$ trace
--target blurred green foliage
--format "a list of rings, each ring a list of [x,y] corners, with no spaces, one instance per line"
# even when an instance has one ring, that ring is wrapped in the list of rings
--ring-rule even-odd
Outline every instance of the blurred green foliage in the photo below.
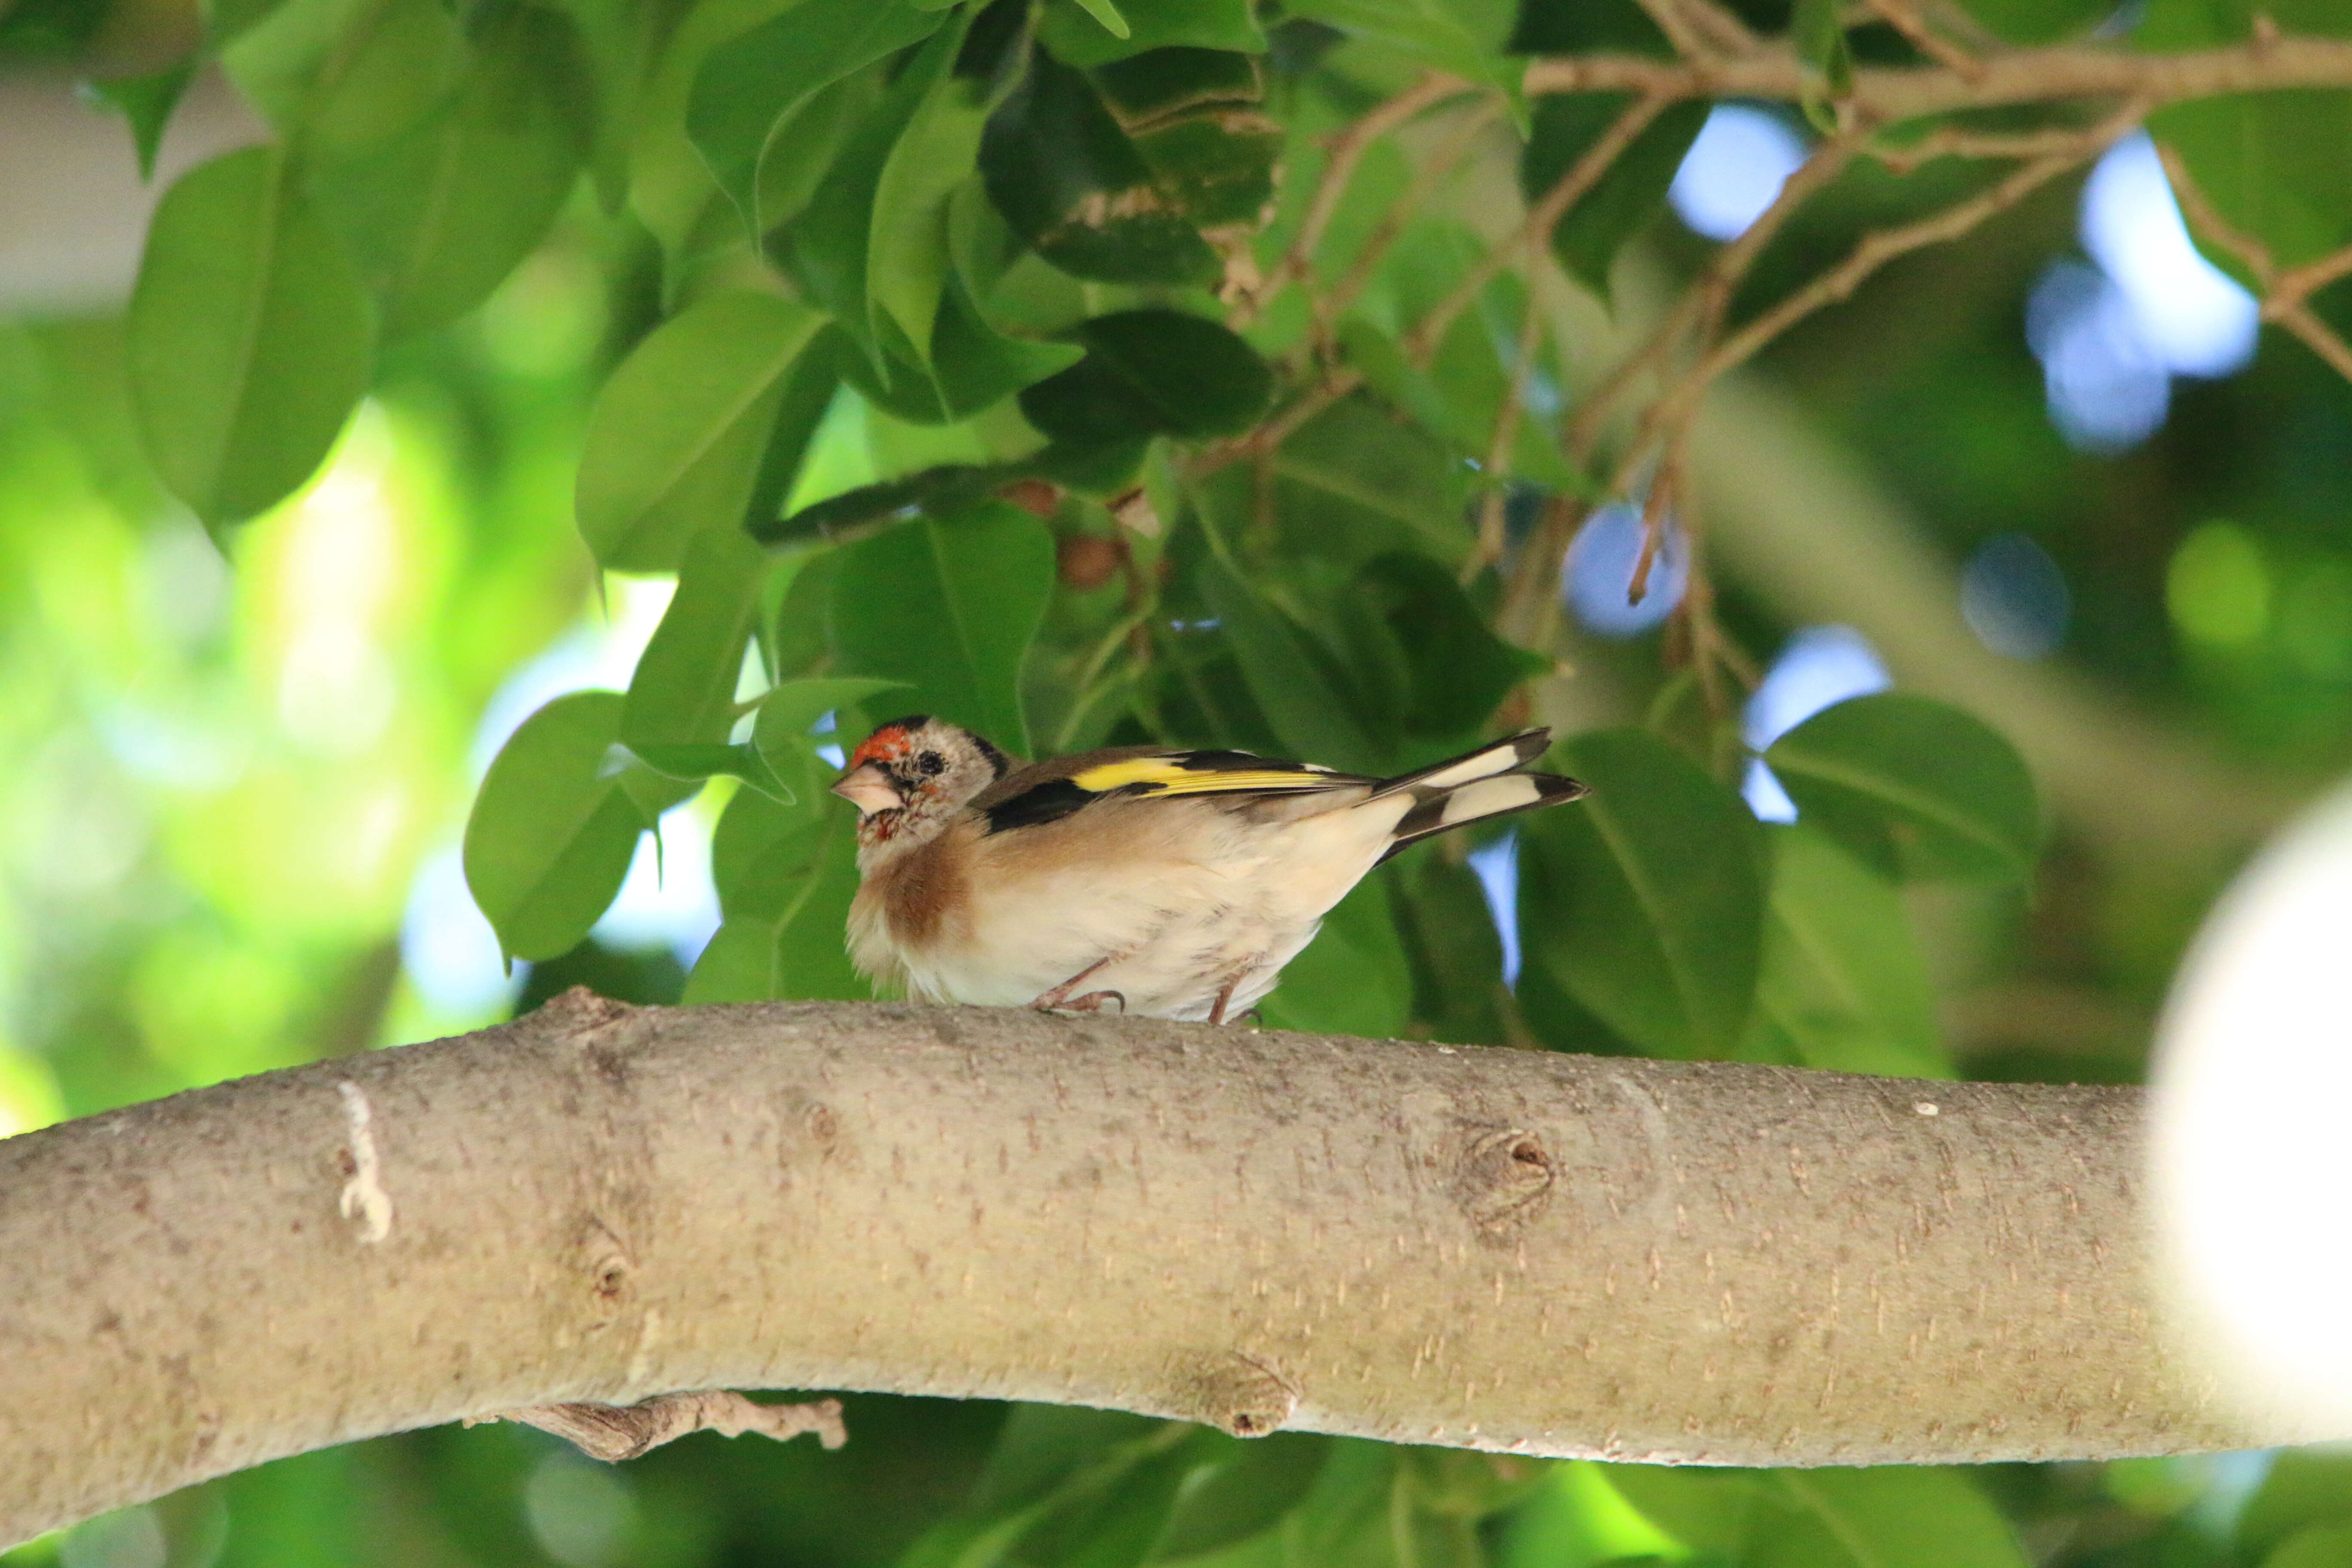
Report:
[[[1138,740],[1243,747],[1401,771],[1535,715],[1595,796],[1521,828],[1514,988],[1464,843],[1414,850],[1351,894],[1264,1007],[1268,1023],[1387,1036],[1948,1076],[2130,1080],[2173,962],[2226,868],[2210,858],[2124,865],[2043,812],[1993,718],[1900,693],[1832,707],[1766,752],[1802,817],[1764,828],[1735,792],[1748,758],[1727,712],[1699,715],[1659,633],[1621,642],[1512,620],[1510,566],[1548,502],[1597,499],[1552,426],[1589,372],[1516,269],[1492,276],[1430,342],[1415,330],[1487,254],[1479,205],[1558,178],[1615,118],[1618,100],[1520,97],[1513,51],[1667,48],[1631,0],[215,0],[167,58],[92,71],[143,164],[194,69],[224,69],[272,133],[172,181],[121,310],[0,327],[0,726],[17,764],[0,777],[0,1132],[251,1071],[476,1026],[577,983],[635,1001],[863,995],[840,941],[855,868],[826,748],[882,714],[929,708],[1031,755]],[[418,1433],[270,1465],[22,1548],[11,1568],[560,1564],[2321,1564],[2352,1560],[2352,1470],[2319,1454],[1942,1471],[1705,1472],[1544,1462],[1286,1435],[1254,1444],[1120,1414],[850,1395],[844,1451],[695,1437],[614,1470],[511,1426]],[[1862,451],[1955,557],[2003,532],[2035,540],[2074,591],[2069,662],[2257,771],[2316,780],[2352,756],[2352,392],[2295,352],[2178,392],[2170,425],[2120,456],[2071,450],[2051,426],[2019,318],[2035,274],[2074,243],[2063,190],[1952,250],[1916,257],[1774,348],[1783,395]],[[2338,93],[2173,110],[2184,151],[2238,218],[2296,260],[2347,240]],[[1661,215],[1703,105],[1663,115],[1550,237],[1566,271],[1598,294],[1703,266],[1710,247]],[[1768,247],[1737,309],[1782,295],[1870,226],[1924,212],[1961,188],[1937,164],[1906,180],[1857,167]],[[602,921],[655,834],[709,847],[717,932],[691,957]],[[1335,136],[1432,66],[1493,89],[1375,142],[1322,205]],[[102,8],[23,0],[0,11],[0,54],[85,63],[122,47]],[[1822,81],[1907,46],[1829,5],[1734,7],[1768,33],[1793,27]],[[456,1000],[429,980],[462,869],[516,975]],[[2248,6],[2153,0],[2137,41],[2179,47],[2245,36]],[[2036,42],[2091,29],[2101,8],[1970,0],[1990,36]],[[1764,597],[1717,584],[1727,636],[1763,660],[1796,628]]]

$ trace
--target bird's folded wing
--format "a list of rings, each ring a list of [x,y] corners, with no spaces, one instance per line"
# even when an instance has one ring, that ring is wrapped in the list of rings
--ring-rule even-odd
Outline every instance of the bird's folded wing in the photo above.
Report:
[[[1115,795],[1149,797],[1230,794],[1261,795],[1328,791],[1371,784],[1373,780],[1307,763],[1288,763],[1229,750],[1118,755],[1021,788],[1002,799],[979,803],[992,833],[1040,825],[1068,816],[1094,800]]]

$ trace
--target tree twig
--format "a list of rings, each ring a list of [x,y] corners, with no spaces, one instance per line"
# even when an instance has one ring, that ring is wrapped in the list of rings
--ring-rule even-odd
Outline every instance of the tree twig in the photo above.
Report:
[[[1942,35],[1906,0],[1867,0],[1869,9],[1901,33],[1922,54],[1970,80],[1981,79],[1985,68],[1982,59]]]
[[[1486,102],[1465,115],[1461,125],[1422,164],[1406,190],[1400,195],[1366,238],[1339,282],[1322,298],[1321,313],[1327,328],[1339,318],[1370,281],[1382,259],[1411,221],[1502,110],[1500,103]]]
[[[1427,109],[1471,88],[1469,83],[1444,72],[1428,71],[1411,87],[1374,107],[1331,137],[1327,145],[1328,158],[1293,243],[1254,295],[1233,314],[1233,324],[1238,327],[1255,320],[1287,284],[1308,275],[1314,255],[1362,159],[1372,145]]]
[[[2265,244],[2236,228],[2223,217],[2174,149],[2159,142],[2158,153],[2184,215],[2194,227],[2237,258],[2257,282],[2261,319],[2291,332],[2347,379],[2352,379],[2352,349],[2309,308],[2309,296],[2352,271],[2352,246],[2287,269],[2278,268]]]
[[[1414,363],[1425,363],[1455,318],[1502,269],[1524,253],[1528,243],[1548,244],[1552,230],[1571,206],[1595,185],[1619,156],[1672,100],[1645,95],[1628,105],[1599,139],[1573,163],[1529,211],[1518,232],[1509,240],[1489,250],[1406,336],[1402,349]]]
[[[1871,122],[1886,123],[1971,109],[2066,100],[2119,98],[2160,104],[2218,94],[2352,86],[2352,39],[2285,35],[2219,48],[2168,54],[2137,53],[2122,47],[2086,46],[2015,51],[1984,57],[1973,76],[1949,66],[1857,68],[1849,102]],[[1745,54],[1675,58],[1602,54],[1544,58],[1530,62],[1522,79],[1526,93],[1618,91],[1657,96],[1672,101],[1696,98],[1740,98],[1801,102],[1809,88],[1800,62],[1783,47]]]
[[[1540,303],[1538,297],[1538,270],[1531,257],[1526,276],[1526,297],[1509,378],[1490,437],[1483,475],[1486,489],[1481,499],[1477,548],[1466,558],[1461,576],[1466,585],[1485,566],[1500,562],[1504,554],[1506,491],[1512,469],[1521,412],[1537,353],[1542,340]]]

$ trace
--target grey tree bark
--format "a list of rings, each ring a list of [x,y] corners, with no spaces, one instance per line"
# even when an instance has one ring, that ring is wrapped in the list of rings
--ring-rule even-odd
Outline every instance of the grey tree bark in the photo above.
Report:
[[[2162,1349],[2143,1237],[2140,1097],[2132,1090],[1901,1081],[1755,1067],[1598,1058],[992,1010],[834,1004],[635,1010],[576,993],[508,1027],[211,1087],[0,1142],[0,1542],[277,1457],[386,1432],[522,1407],[714,1387],[867,1389],[1110,1405],[1260,1432],[1284,1426],[1526,1453],[1727,1464],[1859,1464],[2142,1455],[2326,1436],[2237,1426]]]

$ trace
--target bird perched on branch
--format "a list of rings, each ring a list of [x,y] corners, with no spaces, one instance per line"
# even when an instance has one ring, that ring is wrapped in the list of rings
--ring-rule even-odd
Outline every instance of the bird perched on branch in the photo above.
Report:
[[[1406,845],[1453,826],[1579,798],[1585,786],[1564,776],[1522,771],[1547,748],[1549,731],[1535,729],[1414,772],[1382,780],[1234,751],[1102,750],[1018,766],[991,742],[950,722],[920,714],[883,724],[856,747],[834,791],[857,806],[860,885],[847,921],[850,954],[860,972],[919,999],[1226,1022],[1272,989],[1283,967],[1313,939],[1322,917],[1374,866]]]

